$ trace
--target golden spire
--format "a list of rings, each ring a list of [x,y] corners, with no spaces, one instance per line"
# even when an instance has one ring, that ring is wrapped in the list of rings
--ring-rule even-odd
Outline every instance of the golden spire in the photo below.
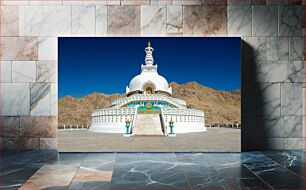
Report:
[[[151,45],[150,40],[148,43],[148,47],[152,46]]]

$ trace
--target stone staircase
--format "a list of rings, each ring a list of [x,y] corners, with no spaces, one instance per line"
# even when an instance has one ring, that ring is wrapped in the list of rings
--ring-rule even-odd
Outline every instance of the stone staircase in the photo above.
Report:
[[[161,124],[160,114],[137,114],[135,125],[133,128],[133,131],[134,135],[164,135]]]

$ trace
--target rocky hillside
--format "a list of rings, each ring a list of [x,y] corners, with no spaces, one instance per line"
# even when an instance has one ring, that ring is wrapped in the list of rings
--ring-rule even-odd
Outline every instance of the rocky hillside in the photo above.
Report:
[[[187,102],[188,108],[200,109],[205,112],[206,124],[223,123],[229,123],[240,122],[240,115],[241,117],[240,108],[240,91],[238,90],[229,92],[216,90],[211,88],[209,88],[195,82],[189,82],[184,84],[170,83],[173,89],[173,97],[179,98],[184,100]],[[83,124],[85,125],[90,124],[90,114],[93,109],[111,107],[111,100],[120,97],[124,97],[124,95],[116,94],[109,95],[101,93],[93,93],[80,98],[75,98],[70,96],[66,96],[59,100],[59,126],[66,124],[77,125]]]
[[[190,82],[183,84],[171,83],[173,90],[173,96],[182,99],[186,101],[188,108],[200,109],[204,111],[205,115],[206,123],[208,124],[223,123],[227,124],[236,122],[241,123],[240,102],[241,101],[240,90],[231,91],[231,92],[217,90],[207,87],[195,82]]]
[[[91,113],[92,110],[99,108],[106,108],[111,106],[111,100],[116,98],[123,97],[123,96],[119,94],[115,94],[109,95],[101,93],[93,93],[80,98],[75,98],[71,96],[66,96],[59,100],[58,106],[59,116],[59,126],[68,125],[66,124],[73,125],[90,125]]]

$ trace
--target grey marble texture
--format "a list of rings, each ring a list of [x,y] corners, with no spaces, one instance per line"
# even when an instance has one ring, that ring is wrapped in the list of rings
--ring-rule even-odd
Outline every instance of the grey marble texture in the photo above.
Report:
[[[272,138],[270,137],[277,138],[282,138],[284,137],[285,119],[283,116],[270,116],[269,118],[251,117],[245,117],[243,118],[243,122],[244,126],[246,126],[242,132],[243,136],[245,137],[258,138],[262,137],[267,138]]]
[[[295,116],[302,115],[303,113],[303,94],[302,83],[282,83],[281,86],[281,114],[284,115],[291,115]]]
[[[278,34],[278,6],[276,5],[254,5],[253,8],[252,30],[252,35],[255,36],[277,36]]]
[[[264,126],[263,124],[264,132],[264,137],[271,138],[271,137],[276,138],[282,138],[284,137],[285,119],[283,116],[278,116],[274,117],[260,119],[264,121]]]
[[[290,47],[289,52],[289,59],[293,61],[303,61],[304,59],[303,51],[304,47],[304,41],[303,37],[290,37],[289,46]]]
[[[0,67],[1,71],[0,69],[1,74],[0,72],[1,75],[0,78],[1,76],[0,81],[1,83],[8,82],[12,82],[12,66],[11,61],[0,61],[0,65],[1,69]]]
[[[63,0],[30,0],[30,5],[62,5]],[[75,0],[71,0],[73,1]],[[82,1],[84,0],[80,0]]]
[[[167,35],[174,36],[182,36],[183,34],[183,6],[177,5],[173,5],[171,6],[167,6]]]
[[[96,13],[95,17],[96,23],[95,22],[96,35],[101,35],[106,36],[107,34],[107,6],[103,5],[96,5]]]
[[[38,61],[37,64],[37,82],[57,82],[57,62],[55,61]]]
[[[5,5],[29,5],[30,0],[18,0],[14,1],[10,0],[2,0],[2,4]]]
[[[265,184],[260,181],[258,181],[254,174],[243,165],[239,154],[229,154],[225,157],[221,157],[221,155],[217,153],[208,155],[201,153],[194,154],[190,155],[190,154],[179,153],[176,154],[178,162],[180,163],[179,167],[180,166],[186,175],[192,189],[215,189],[219,188],[228,189],[242,189],[246,188],[255,189],[259,188],[266,189],[270,188]]]
[[[247,45],[248,45],[251,50],[250,52],[246,52],[248,53],[246,61],[247,61],[247,64],[249,64],[249,61],[254,61],[267,60],[267,41],[266,37],[244,37],[243,39]]]
[[[268,37],[267,40],[267,60],[286,61],[290,60],[289,59],[289,38],[287,37]]]
[[[1,115],[4,116],[12,116],[25,115],[29,115],[30,113],[30,88],[29,83],[1,83],[1,111]]]
[[[189,1],[183,0],[172,0],[172,4],[177,5],[202,5],[202,0],[187,0]]]
[[[303,177],[305,177],[305,173],[304,171],[305,167],[304,164],[305,156],[305,152],[296,150],[293,150],[289,151],[262,151],[263,154],[279,164],[289,170]]]
[[[174,153],[157,153],[153,155],[145,153],[131,154],[128,153],[124,154],[125,153],[117,155],[116,163],[112,179],[112,184],[110,189],[171,189],[188,189],[188,184],[184,175],[180,170],[179,163],[175,162],[176,157]],[[130,158],[133,154],[133,159]]]
[[[254,174],[258,176],[267,183],[271,187],[275,189],[303,189],[304,187],[304,183],[299,179],[303,178],[299,175],[293,172],[289,171],[285,168],[276,162],[269,158],[268,158],[260,153],[246,153],[241,156],[241,159],[245,166],[254,173]]]
[[[47,60],[51,60],[56,61],[58,57],[58,38],[56,37],[39,37],[38,40],[38,60],[43,60],[43,61]]]
[[[288,74],[290,71],[288,70],[290,62],[286,61],[258,61],[255,68],[256,70],[256,81],[259,82],[283,82],[287,80],[288,78]]]
[[[256,79],[255,77],[254,81],[261,82],[303,82],[304,78],[304,63],[301,61],[259,61],[256,63],[252,63],[257,65],[253,66],[254,70],[255,68]]]
[[[12,82],[35,82],[36,80],[36,62],[34,61],[13,61],[12,64]]]
[[[31,95],[30,100],[30,115],[37,116],[50,116],[51,112],[51,103],[50,105],[51,97],[51,84],[49,83],[32,83],[30,87],[30,91]]]
[[[145,6],[141,6],[141,35],[144,36],[166,36],[167,9],[166,6],[153,6],[143,5]]]
[[[67,35],[71,35],[71,24],[72,20],[71,15],[71,6],[59,6],[53,5],[55,6],[49,5],[51,6],[25,6],[24,11],[24,15],[20,15],[20,17],[24,17],[24,34],[27,36],[50,36]]]
[[[150,0],[121,0],[121,5],[150,5]]]
[[[93,0],[85,0],[83,3],[86,5],[120,5],[121,0],[105,0],[101,1]],[[63,0],[66,1],[71,1],[69,0]]]
[[[304,62],[302,61],[290,61],[288,65],[288,71],[287,69],[288,74],[288,78],[287,78],[286,82],[304,82]]]
[[[280,89],[281,84],[279,83],[251,83],[246,87],[242,93],[242,97],[249,97],[247,98],[242,98],[242,117],[247,116],[263,116],[267,117],[274,116],[280,116],[281,110],[281,87]]]
[[[231,5],[229,6],[228,7],[228,20],[227,18],[228,24],[227,23],[228,30],[228,35],[231,36],[251,36],[252,26],[252,6],[250,5]]]
[[[110,183],[108,182],[94,182],[96,181],[92,182],[91,181],[89,182],[85,182],[75,181],[71,183],[68,189],[69,190],[82,190],[86,189],[95,190],[109,190],[110,187]]]
[[[0,185],[2,189],[16,188],[29,186],[33,188],[77,189],[145,189],[149,190],[156,189],[295,189],[300,190],[304,189],[304,174],[305,152],[301,151],[271,151],[239,153],[134,153],[130,154],[124,153],[115,153],[111,154],[105,153],[59,153],[51,151],[28,151],[26,152],[4,152],[1,157],[2,168],[1,173],[2,178]],[[105,180],[94,181],[90,180],[97,175],[92,176],[92,171],[110,172],[111,178],[109,181]],[[88,171],[83,169],[88,167]],[[83,172],[81,177],[79,172]]]
[[[304,138],[284,138],[284,150],[296,150],[301,149],[305,150],[305,142]]]
[[[173,0],[151,0],[151,5],[172,5],[173,4]]]
[[[95,35],[96,20],[96,7],[92,5],[87,5],[89,6],[72,6],[72,35]]]
[[[302,138],[303,136],[303,116],[285,116],[285,125],[284,136],[287,138]]]
[[[279,8],[279,36],[302,36],[303,28],[303,7],[298,5],[280,5]]]

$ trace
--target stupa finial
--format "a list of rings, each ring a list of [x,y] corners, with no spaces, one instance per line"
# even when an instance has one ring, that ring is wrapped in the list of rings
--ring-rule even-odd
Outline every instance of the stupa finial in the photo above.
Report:
[[[146,54],[145,61],[146,65],[153,65],[154,61],[152,53],[154,50],[151,46],[151,42],[149,41],[148,40],[148,44],[146,48],[145,49]]]

